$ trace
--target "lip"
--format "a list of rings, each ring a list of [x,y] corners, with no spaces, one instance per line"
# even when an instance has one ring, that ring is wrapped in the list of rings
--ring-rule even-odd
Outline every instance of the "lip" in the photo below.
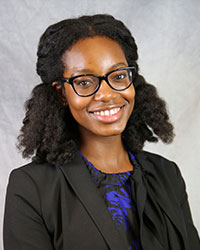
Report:
[[[125,105],[121,106],[113,106],[111,109],[111,106],[99,109],[97,109],[94,111],[90,111],[89,113],[92,117],[93,118],[96,120],[100,121],[104,123],[112,123],[118,121],[121,117],[123,113],[124,109],[124,107]],[[109,116],[102,115],[98,114],[98,115],[94,112],[99,112],[107,110],[115,109],[116,108],[120,108],[120,110],[116,113],[113,114]]]

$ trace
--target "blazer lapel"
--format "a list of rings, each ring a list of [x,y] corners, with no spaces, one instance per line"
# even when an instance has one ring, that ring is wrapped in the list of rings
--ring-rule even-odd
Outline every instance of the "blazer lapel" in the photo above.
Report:
[[[58,166],[62,171],[68,181],[83,204],[85,208],[88,212],[107,243],[111,249],[116,250],[126,249],[127,248],[115,226],[110,215],[102,198],[96,186],[92,181],[90,174],[84,162],[78,153],[76,157],[72,163],[61,166]]]

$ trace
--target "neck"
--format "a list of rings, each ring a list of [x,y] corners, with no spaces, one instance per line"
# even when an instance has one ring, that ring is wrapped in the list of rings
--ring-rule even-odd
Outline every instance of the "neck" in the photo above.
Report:
[[[121,135],[111,136],[107,137],[97,136],[92,137],[86,139],[82,138],[80,147],[80,151],[95,167],[103,172],[108,173],[112,173],[123,172],[132,170],[132,166],[129,160],[128,154],[127,153],[123,145]]]

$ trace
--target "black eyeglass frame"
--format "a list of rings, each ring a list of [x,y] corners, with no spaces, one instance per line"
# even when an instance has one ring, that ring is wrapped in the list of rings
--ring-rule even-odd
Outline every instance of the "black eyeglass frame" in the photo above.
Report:
[[[58,80],[61,82],[63,89],[65,89],[64,86],[64,84],[65,82],[71,85],[75,93],[79,96],[83,97],[87,97],[92,95],[96,93],[99,89],[101,85],[102,80],[105,80],[106,82],[110,87],[111,88],[116,91],[122,91],[128,89],[131,85],[132,84],[135,77],[136,71],[136,67],[132,66],[130,67],[126,67],[117,69],[110,72],[109,72],[103,76],[99,76],[94,74],[85,74],[79,75],[69,78],[65,78],[63,77]],[[75,88],[73,83],[74,79],[78,78],[83,76],[93,76],[98,78],[99,80],[99,82],[96,88],[93,93],[92,93],[88,95],[82,95],[77,92]],[[120,89],[114,89],[116,88],[112,87],[108,80],[108,76],[112,73],[121,70],[131,70],[132,72],[133,77],[132,80],[128,86],[124,88],[119,90]]]

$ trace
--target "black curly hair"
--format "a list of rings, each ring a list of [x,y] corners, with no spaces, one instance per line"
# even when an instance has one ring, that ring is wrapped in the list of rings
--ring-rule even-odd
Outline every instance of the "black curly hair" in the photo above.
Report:
[[[41,76],[42,83],[38,85],[33,89],[31,98],[25,102],[26,113],[18,140],[18,147],[22,152],[23,157],[29,158],[33,155],[32,160],[38,162],[48,162],[54,165],[57,161],[61,164],[72,160],[79,147],[79,133],[77,123],[72,116],[69,108],[64,105],[55,88],[52,87],[52,82],[58,81],[63,75],[64,69],[62,58],[63,53],[79,40],[89,37],[100,36],[104,36],[109,38],[118,42],[122,49],[126,57],[129,66],[135,66],[137,70],[134,83],[136,93],[134,109],[125,129],[122,134],[122,139],[125,147],[134,152],[142,150],[145,142],[157,142],[159,137],[165,143],[171,143],[174,136],[173,127],[169,120],[165,103],[158,95],[155,87],[145,81],[145,79],[138,73],[139,69],[137,62],[138,56],[136,43],[130,32],[122,22],[109,15],[102,15],[82,16],[78,18],[68,19],[62,21],[48,27],[40,39],[37,54],[38,58],[37,65],[37,73]]]

